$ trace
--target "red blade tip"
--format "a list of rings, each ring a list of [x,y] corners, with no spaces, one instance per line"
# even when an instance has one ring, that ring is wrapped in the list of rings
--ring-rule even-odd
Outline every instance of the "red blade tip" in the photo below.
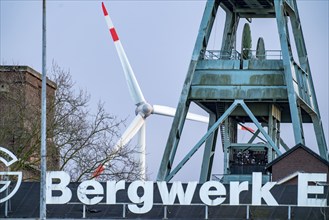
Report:
[[[107,17],[108,13],[105,6],[103,2],[102,3],[102,9],[105,17],[106,15]]]
[[[101,163],[94,172],[92,176],[94,177],[92,178],[95,178],[99,176],[105,169],[103,165]]]

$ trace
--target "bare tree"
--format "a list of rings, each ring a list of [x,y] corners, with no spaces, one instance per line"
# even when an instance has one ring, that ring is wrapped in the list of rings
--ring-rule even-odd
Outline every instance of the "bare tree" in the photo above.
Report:
[[[120,131],[120,127],[124,125],[124,121],[118,119],[106,111],[102,102],[98,103],[96,109],[93,111],[89,108],[90,96],[85,90],[76,90],[74,81],[73,81],[69,71],[64,70],[53,62],[52,67],[48,74],[57,87],[54,97],[48,97],[47,106],[47,142],[48,170],[63,170],[69,173],[71,177],[71,181],[79,181],[92,178],[92,175],[99,165],[108,164],[103,173],[97,177],[101,180],[109,179],[116,180],[122,179],[131,180],[139,179],[141,176],[138,163],[133,156],[137,153],[134,147],[126,146],[118,149],[114,147],[115,143],[118,138]],[[40,142],[40,103],[31,107],[29,100],[19,100],[22,95],[11,95],[2,93],[0,98],[8,100],[4,103],[9,103],[10,108],[6,108],[6,128],[0,130],[0,143],[10,143],[12,149],[20,159],[20,162],[14,169],[18,170],[22,168],[32,170],[36,174],[34,178],[38,178],[40,162],[39,156]],[[14,141],[8,139],[15,136]]]
[[[74,83],[69,72],[64,70],[54,63],[51,71],[52,79],[57,85],[54,106],[55,112],[53,125],[54,139],[54,143],[60,153],[60,170],[64,170],[70,173],[72,179],[76,181],[91,178],[92,173],[96,170],[98,166],[106,163],[110,163],[98,178],[101,179],[123,179],[130,180],[139,179],[141,173],[138,165],[133,156],[136,154],[135,148],[126,146],[119,149],[114,148],[115,142],[119,135],[120,127],[123,123],[123,121],[106,112],[103,102],[98,103],[95,113],[93,115],[88,107],[90,97],[84,90],[74,91]]]

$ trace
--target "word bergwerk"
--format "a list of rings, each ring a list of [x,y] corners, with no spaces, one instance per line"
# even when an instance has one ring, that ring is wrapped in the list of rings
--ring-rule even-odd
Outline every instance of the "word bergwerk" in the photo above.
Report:
[[[106,181],[106,195],[104,195],[104,188],[97,180],[88,180],[81,182],[77,189],[77,196],[81,203],[88,205],[94,205],[100,203],[105,198],[106,204],[112,205],[116,204],[116,193],[120,190],[125,190],[126,185],[124,180],[118,182],[114,181]],[[327,206],[327,200],[323,198],[309,198],[309,194],[324,194],[324,187],[320,185],[309,185],[309,182],[326,182],[327,178],[327,174],[323,173],[298,173],[298,183],[297,206]],[[154,183],[151,181],[142,181],[138,180],[131,183],[127,189],[127,195],[132,204],[129,204],[128,207],[131,212],[140,214],[149,212],[153,206]],[[53,171],[47,172],[46,193],[46,200],[47,204],[65,204],[71,201],[72,195],[72,191],[67,187],[70,182],[70,176],[63,171]],[[169,190],[166,182],[156,182],[163,205],[173,205],[177,196],[180,205],[190,205],[193,197],[196,192],[197,182],[188,182],[185,191],[181,182],[173,182]],[[276,182],[268,182],[262,186],[262,173],[255,172],[252,175],[251,189],[252,193],[252,205],[261,205],[263,199],[268,206],[277,206],[279,205],[273,196],[270,191],[276,184]],[[223,184],[217,181],[209,181],[202,184],[198,192],[201,200],[205,205],[212,206],[216,206],[222,204],[226,199],[226,189]],[[241,182],[231,181],[229,184],[229,205],[239,205],[239,196],[242,191],[248,191],[250,186],[248,181]],[[137,193],[139,188],[142,188],[143,194]],[[61,193],[53,193],[57,191]]]

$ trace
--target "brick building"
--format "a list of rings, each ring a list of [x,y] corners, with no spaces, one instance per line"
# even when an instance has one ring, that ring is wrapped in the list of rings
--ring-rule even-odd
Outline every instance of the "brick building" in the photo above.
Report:
[[[23,171],[23,180],[35,180],[39,179],[40,155],[40,138],[41,116],[41,87],[42,85],[41,74],[27,66],[0,66],[0,146],[8,149],[16,155],[19,160],[9,168],[12,170],[19,170]],[[54,116],[54,102],[56,87],[54,82],[47,80],[47,153],[48,157],[47,164],[48,168],[56,169],[59,164],[59,155],[52,141],[52,133],[51,129]],[[0,164],[0,170],[4,170],[4,165]]]
[[[272,174],[272,181],[280,182],[287,185],[296,185],[298,180],[297,178],[298,172],[311,173],[327,173],[327,183],[329,183],[329,162],[324,159],[314,152],[309,148],[301,144],[298,144],[274,160],[266,166],[267,170]]]

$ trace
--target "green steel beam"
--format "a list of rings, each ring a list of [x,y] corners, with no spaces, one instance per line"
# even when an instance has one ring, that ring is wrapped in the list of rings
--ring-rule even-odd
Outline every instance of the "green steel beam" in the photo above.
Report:
[[[171,169],[178,145],[184,124],[189,105],[188,96],[190,92],[191,84],[192,80],[196,67],[197,63],[206,47],[209,40],[211,31],[215,18],[219,4],[219,1],[210,0],[206,4],[205,9],[199,30],[199,31],[192,56],[192,58],[184,84],[180,99],[171,129],[169,135],[166,146],[157,176],[157,180],[161,181],[165,180]]]
[[[311,106],[317,114],[312,116],[312,118],[314,129],[319,150],[320,155],[327,160],[329,160],[328,155],[328,150],[324,132],[322,125],[322,122],[317,101],[316,95],[315,91],[310,67],[304,38],[301,24],[297,8],[297,4],[295,0],[292,0],[294,7],[294,11],[289,13],[291,21],[292,29],[294,35],[299,62],[302,69],[304,69],[308,77],[305,79],[309,82],[304,83],[309,86],[310,91],[309,91],[312,101]]]
[[[260,138],[258,136],[260,132],[260,131],[258,128],[248,142],[250,145],[257,137]],[[262,140],[264,141],[263,138]]]
[[[263,135],[270,145],[276,152],[279,156],[282,154],[278,147],[275,144],[270,136],[269,136],[261,125],[251,111],[248,107],[244,102],[243,100],[239,100],[238,99],[239,103],[246,112],[253,122]]]
[[[215,151],[217,140],[218,133],[218,129],[206,140],[203,157],[199,182],[202,183],[206,182],[206,181],[210,180],[211,175],[212,167]],[[217,116],[217,114],[211,113],[210,116],[209,125],[208,129],[210,129],[212,125],[216,122]]]
[[[302,127],[302,120],[299,116],[299,110],[298,110],[296,94],[294,87],[294,82],[293,75],[295,75],[294,70],[292,63],[292,55],[287,26],[287,20],[285,16],[284,6],[283,4],[283,0],[274,0],[276,15],[277,24],[278,28],[280,41],[282,52],[284,66],[284,70],[287,87],[289,104],[291,114],[291,118],[293,127],[295,143],[296,144],[300,143],[305,144]]]
[[[165,177],[165,181],[170,181],[177,173],[186,163],[197,151],[208,138],[217,130],[219,126],[233,111],[238,105],[240,100],[235,100],[233,103],[225,112],[210,128],[207,132],[199,141],[190,151],[176,167]]]
[[[224,9],[226,13],[226,17],[222,41],[221,51],[231,51],[236,48],[236,34],[239,21],[239,18],[236,13],[230,12],[232,11],[226,10]]]
[[[268,142],[270,146],[274,149],[279,156],[282,154],[271,138],[266,132],[251,111],[244,102],[243,100],[235,100],[233,103],[217,121],[210,128],[207,132],[199,141],[182,160],[170,173],[166,176],[165,181],[170,181],[179,171],[189,160],[198,150],[206,140],[218,130],[218,128],[223,121],[233,112],[235,108],[239,105],[243,108],[256,126],[263,135]]]

